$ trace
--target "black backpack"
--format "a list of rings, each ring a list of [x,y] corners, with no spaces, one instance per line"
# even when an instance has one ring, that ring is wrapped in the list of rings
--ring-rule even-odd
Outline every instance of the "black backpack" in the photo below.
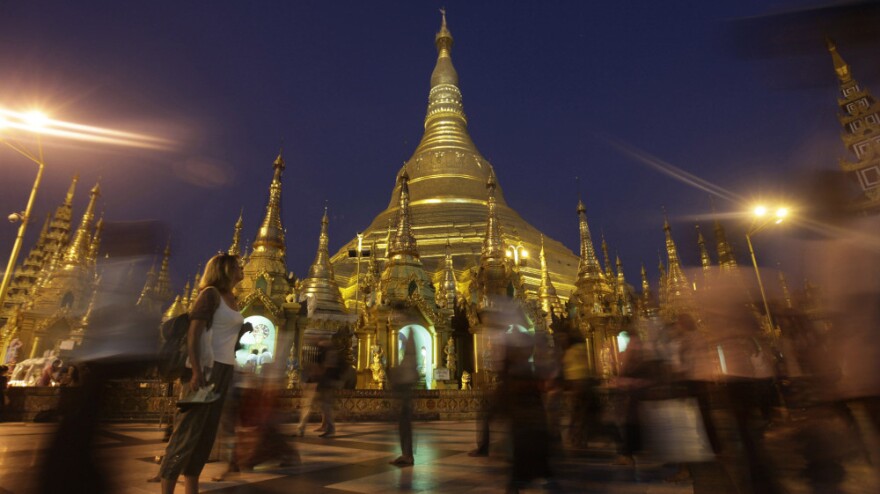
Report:
[[[162,340],[162,345],[160,349],[158,371],[160,376],[168,380],[178,379],[183,375],[186,369],[186,362],[188,355],[187,337],[190,320],[188,313],[184,313],[162,323],[160,329]]]

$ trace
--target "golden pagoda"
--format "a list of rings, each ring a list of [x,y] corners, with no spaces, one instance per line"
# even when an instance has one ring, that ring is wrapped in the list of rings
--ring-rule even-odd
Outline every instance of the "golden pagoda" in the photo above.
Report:
[[[18,360],[36,357],[48,352],[57,354],[61,349],[62,342],[69,341],[71,345],[81,342],[83,328],[88,322],[88,312],[92,305],[97,283],[96,262],[102,222],[94,226],[95,209],[97,200],[100,195],[100,187],[96,184],[91,191],[89,202],[72,240],[68,243],[73,192],[78,179],[74,178],[64,203],[57,211],[50,226],[34,248],[43,250],[43,267],[37,280],[32,283],[25,297],[15,309],[14,316],[7,319],[2,329],[2,344],[3,352],[13,339],[18,339],[22,345]]]
[[[477,264],[476,258],[481,251],[486,229],[488,201],[485,185],[495,174],[494,168],[478,150],[468,133],[458,76],[451,59],[453,37],[447,26],[444,13],[440,30],[434,38],[438,56],[431,78],[423,136],[413,155],[404,165],[408,174],[409,204],[413,235],[418,243],[421,262],[426,272],[438,284],[443,280],[447,256],[446,245],[450,238],[450,255],[458,277]],[[500,184],[495,189],[500,249],[503,254],[509,246],[521,245],[532,254],[538,253],[541,245],[541,232],[521,218],[506,202]],[[578,257],[558,241],[545,237],[545,254],[550,278],[564,299],[574,288],[573,281],[577,273]],[[348,250],[356,248],[357,239],[352,239],[331,258],[337,281],[349,306],[353,305],[357,288],[357,260],[348,257]],[[380,249],[388,250],[387,225],[398,215],[401,186],[398,182],[392,192],[388,207],[377,215],[363,233],[364,245],[376,244]],[[525,288],[534,295],[538,292],[542,278],[540,266],[530,261],[517,266]]]
[[[855,156],[855,162],[845,158],[840,160],[839,166],[858,186],[860,193],[853,207],[858,211],[874,213],[880,211],[880,141],[877,136],[880,131],[880,103],[852,77],[849,66],[842,58],[832,40],[826,39],[827,47],[831,55],[834,69],[838,79],[840,94],[838,104],[842,112],[837,116],[843,129],[841,137],[847,150]]]

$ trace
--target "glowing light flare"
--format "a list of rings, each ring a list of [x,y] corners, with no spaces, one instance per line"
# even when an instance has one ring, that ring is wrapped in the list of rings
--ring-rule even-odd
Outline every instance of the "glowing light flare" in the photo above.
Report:
[[[111,145],[156,149],[171,149],[173,142],[166,139],[143,134],[93,126],[79,124],[52,119],[41,112],[33,111],[25,113],[15,111],[0,107],[0,129],[12,129],[65,139]]]
[[[41,129],[47,125],[50,121],[49,117],[44,113],[37,110],[33,110],[28,112],[23,115],[23,120],[29,125],[35,129]]]
[[[762,205],[757,205],[759,206],[755,206],[753,210],[753,214],[757,217],[762,217],[767,214],[767,209],[766,207]]]

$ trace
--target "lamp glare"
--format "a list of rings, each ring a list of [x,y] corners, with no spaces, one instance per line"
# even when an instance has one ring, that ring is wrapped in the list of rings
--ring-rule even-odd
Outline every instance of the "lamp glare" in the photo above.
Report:
[[[24,115],[24,120],[32,127],[39,129],[43,127],[48,123],[49,119],[44,113],[35,110],[28,113]]]

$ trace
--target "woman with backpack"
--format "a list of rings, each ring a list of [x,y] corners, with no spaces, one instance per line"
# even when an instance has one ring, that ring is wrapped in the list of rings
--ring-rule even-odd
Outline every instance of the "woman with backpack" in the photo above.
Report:
[[[183,473],[185,479],[185,493],[197,494],[199,476],[210,454],[217,432],[225,399],[232,380],[235,357],[235,346],[243,321],[232,289],[244,278],[239,256],[218,253],[208,261],[199,285],[200,292],[189,313],[190,323],[187,335],[188,360],[187,365],[191,372],[189,379],[183,378],[193,392],[208,387],[213,395],[203,403],[191,405],[177,415],[173,432],[160,468],[162,494],[173,494],[178,476]]]

